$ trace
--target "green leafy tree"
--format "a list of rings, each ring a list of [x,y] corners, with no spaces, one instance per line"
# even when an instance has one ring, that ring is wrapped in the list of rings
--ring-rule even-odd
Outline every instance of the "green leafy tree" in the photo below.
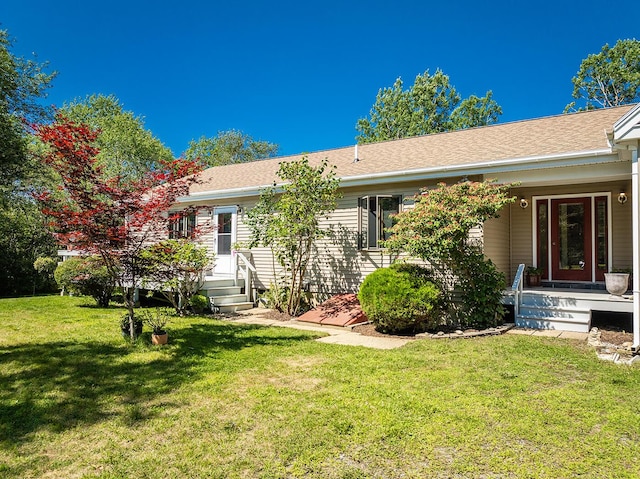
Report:
[[[170,161],[174,158],[172,152],[144,126],[144,120],[130,111],[126,111],[115,96],[111,95],[107,96],[101,94],[88,96],[82,100],[76,100],[63,106],[60,110],[61,115],[76,123],[84,124],[99,132],[94,146],[99,149],[98,162],[103,168],[103,172],[106,177],[115,177],[119,176],[127,180],[140,179],[148,172],[159,167],[161,161]]]
[[[48,64],[17,56],[12,52],[13,42],[6,30],[0,30],[0,296],[32,294],[38,291],[50,291],[50,282],[33,268],[34,261],[41,255],[55,255],[55,245],[53,240],[44,230],[44,219],[29,197],[25,195],[33,183],[40,183],[43,170],[30,153],[30,139],[28,123],[48,120],[53,110],[40,102],[45,96],[56,73],[47,73]]]
[[[147,283],[153,285],[154,289],[158,289],[174,308],[177,314],[183,315],[190,304],[191,297],[198,293],[202,285],[202,273],[213,260],[206,247],[196,245],[188,240],[182,239],[177,240],[171,239],[162,241],[150,246],[142,253],[141,258],[147,265]]]
[[[55,256],[57,247],[54,239],[48,232],[45,219],[32,200],[23,196],[15,196],[10,204],[0,208],[0,296],[16,296],[55,291],[47,277],[34,269],[34,262],[41,256]]]
[[[490,182],[473,182],[467,181],[448,186],[440,183],[435,189],[423,189],[422,193],[415,196],[415,204],[413,208],[405,210],[395,217],[395,223],[388,231],[392,234],[384,244],[392,252],[406,252],[429,263],[439,275],[443,284],[452,282],[460,297],[461,313],[456,320],[463,324],[474,324],[480,326],[495,325],[496,318],[502,316],[501,298],[505,283],[504,277],[490,260],[484,256],[482,246],[482,235],[469,235],[477,227],[481,233],[484,222],[491,218],[498,218],[500,209],[516,200],[508,194],[512,184],[501,185]]]
[[[427,69],[422,75],[417,75],[414,83],[408,90],[404,90],[401,78],[396,79],[393,87],[380,89],[368,118],[360,118],[355,126],[359,134],[355,139],[360,143],[367,143],[385,140],[395,139],[485,125],[497,122],[503,110],[492,97],[492,92],[488,91],[485,96],[480,98],[474,95],[461,101],[461,96],[450,82],[448,76],[438,69],[432,76]]]
[[[281,162],[277,175],[283,183],[281,187],[270,187],[263,190],[256,206],[247,212],[247,224],[250,230],[249,247],[262,246],[271,248],[274,257],[284,270],[288,293],[286,312],[294,317],[300,312],[303,284],[311,257],[314,242],[326,234],[319,225],[319,218],[327,215],[336,208],[339,195],[339,179],[335,177],[334,168],[330,168],[326,160],[317,166],[310,165],[307,158],[303,157],[300,161]]]
[[[56,74],[46,72],[48,64],[15,56],[11,50],[13,44],[6,30],[0,30],[0,194],[5,201],[34,169],[34,163],[28,154],[28,137],[26,127],[27,123],[46,120],[52,116],[52,108],[44,106],[38,101],[46,96],[46,92]]]
[[[572,78],[573,88],[572,96],[576,100],[565,106],[565,112],[576,110],[588,110],[623,105],[640,101],[640,41],[633,39],[617,40],[617,43],[612,47],[605,43],[600,53],[588,55],[582,62],[576,76]]]
[[[234,130],[218,132],[216,137],[210,138],[204,136],[197,140],[192,140],[184,154],[185,158],[190,160],[203,162],[208,167],[249,162],[276,156],[279,148],[278,145],[264,141],[255,140],[248,135],[240,131]]]

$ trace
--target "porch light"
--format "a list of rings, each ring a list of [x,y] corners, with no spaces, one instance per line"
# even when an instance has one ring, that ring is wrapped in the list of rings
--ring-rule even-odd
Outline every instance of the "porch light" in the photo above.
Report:
[[[624,204],[627,202],[628,198],[625,192],[623,191],[621,192],[620,192],[617,199],[620,204]]]
[[[519,201],[520,206],[522,209],[526,209],[528,207],[529,203],[527,199],[523,197],[521,197]]]

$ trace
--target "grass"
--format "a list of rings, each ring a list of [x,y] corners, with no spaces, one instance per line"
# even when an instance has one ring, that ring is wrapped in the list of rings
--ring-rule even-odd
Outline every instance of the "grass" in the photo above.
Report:
[[[0,300],[0,478],[53,477],[145,478],[150,477],[229,478],[556,478],[635,478],[640,476],[640,370],[598,361],[593,351],[580,342],[515,335],[448,341],[416,341],[398,350],[386,351],[318,343],[311,332],[233,324],[204,317],[173,318],[169,324],[170,344],[164,347],[151,347],[148,330],[135,345],[124,341],[117,325],[124,311],[118,308],[97,309],[81,298],[42,297]]]

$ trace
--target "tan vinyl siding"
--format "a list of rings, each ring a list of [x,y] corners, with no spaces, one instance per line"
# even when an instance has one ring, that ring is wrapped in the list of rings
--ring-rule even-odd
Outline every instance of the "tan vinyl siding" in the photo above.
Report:
[[[484,224],[483,231],[483,240],[484,252],[487,257],[492,260],[498,269],[506,275],[507,279],[510,279],[510,207],[508,206],[502,210],[499,218],[489,220]]]
[[[366,276],[378,268],[390,265],[396,259],[382,250],[358,250],[358,199],[363,196],[386,195],[401,195],[407,199],[412,198],[419,191],[422,184],[411,184],[411,185],[359,188],[346,189],[342,191],[343,197],[339,200],[338,207],[329,218],[321,221],[321,226],[330,232],[328,236],[317,242],[315,254],[308,274],[311,291],[326,294],[345,292],[357,292],[361,283]]]
[[[612,231],[610,241],[612,249],[612,269],[631,269],[633,261],[632,224],[632,201],[634,200],[631,196],[631,185],[630,182],[626,185],[616,184],[617,188],[612,189],[611,202]],[[623,206],[617,200],[618,193],[623,190],[626,192],[629,199]]]
[[[381,250],[362,251],[358,249],[358,198],[369,195],[402,195],[404,199],[410,199],[424,186],[434,186],[435,183],[416,182],[399,185],[386,185],[382,187],[363,187],[343,189],[341,198],[335,211],[327,218],[322,218],[320,224],[329,233],[326,237],[317,241],[307,276],[309,289],[315,293],[329,294],[344,292],[356,292],[365,276],[378,268],[390,265],[395,259]],[[269,248],[254,248],[249,252],[256,270],[255,287],[259,289],[266,289],[274,280],[273,259]],[[250,233],[244,221],[246,213],[256,202],[257,198],[248,198],[226,203],[216,203],[215,206],[239,205],[243,210],[238,216],[237,243],[247,243]],[[201,242],[211,247],[213,243],[213,233],[209,232],[201,238]],[[207,214],[200,214],[199,224],[207,220]],[[276,264],[276,277],[281,277],[280,266]],[[448,182],[459,181],[458,177]]]

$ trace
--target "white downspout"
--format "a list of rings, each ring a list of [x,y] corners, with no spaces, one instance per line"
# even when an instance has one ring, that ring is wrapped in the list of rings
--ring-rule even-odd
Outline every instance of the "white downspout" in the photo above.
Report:
[[[640,210],[640,191],[638,161],[638,148],[637,145],[631,150],[632,158],[631,162],[632,186],[632,224],[633,252],[633,264],[632,268],[633,274],[633,348],[636,352],[640,347],[640,222],[639,218]]]

